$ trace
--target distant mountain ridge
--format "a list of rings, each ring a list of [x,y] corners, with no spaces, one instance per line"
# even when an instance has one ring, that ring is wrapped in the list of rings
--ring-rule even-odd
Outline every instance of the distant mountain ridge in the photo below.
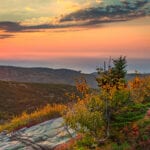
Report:
[[[141,73],[137,73],[139,74],[133,73],[128,73],[126,76],[127,81],[128,80],[131,80],[137,76],[141,77],[150,76],[150,73],[143,73],[145,74]],[[91,75],[97,76],[97,72],[94,72],[90,74],[93,74]]]
[[[5,81],[14,81],[18,82],[37,83],[47,83],[58,84],[62,84],[75,85],[75,80],[81,78],[79,77],[84,77],[90,87],[95,88],[97,87],[97,83],[95,79],[97,75],[97,73],[96,72],[89,74],[82,73],[79,71],[72,70],[68,69],[61,69],[43,68],[38,67],[32,68],[19,67],[11,66],[0,66],[0,80]],[[135,77],[135,76],[134,72],[133,74],[127,74],[126,78],[129,80]],[[150,74],[139,74],[139,76],[145,76],[150,75]]]
[[[89,85],[94,88],[98,85],[97,84],[95,80],[95,75],[89,74],[85,74],[78,71],[66,69],[60,69],[42,68],[37,67],[35,68],[15,67],[11,66],[0,66],[0,80],[5,81],[13,81],[20,82],[45,83],[62,84],[76,85],[75,84],[75,80],[81,77],[84,77]]]

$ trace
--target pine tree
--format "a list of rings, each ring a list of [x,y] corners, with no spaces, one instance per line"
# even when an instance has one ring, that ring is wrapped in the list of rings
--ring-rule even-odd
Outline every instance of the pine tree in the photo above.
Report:
[[[127,65],[126,64],[126,57],[122,57],[122,56],[117,59],[113,60],[113,68],[111,65],[111,57],[108,64],[108,67],[104,61],[104,66],[103,68],[99,68],[97,69],[98,71],[99,77],[96,79],[98,83],[99,88],[100,86],[101,93],[104,93],[104,95],[103,99],[105,104],[104,105],[105,108],[104,109],[105,118],[106,126],[106,136],[109,137],[110,135],[110,122],[112,105],[110,101],[111,93],[112,89],[114,88],[118,90],[119,90],[120,83],[123,83],[123,86],[125,86],[125,81],[126,71],[125,69]]]
[[[113,60],[113,68],[111,65],[111,57],[110,59],[107,67],[106,68],[106,64],[104,61],[104,66],[103,68],[99,68],[97,69],[99,76],[96,80],[97,80],[98,84],[99,87],[102,88],[105,86],[110,87],[114,87],[115,85],[118,89],[118,83],[121,82],[125,83],[125,77],[127,72],[126,69],[125,69],[127,65],[126,66],[127,61],[126,63],[126,57],[122,57],[122,56],[117,59]],[[108,88],[107,90],[109,90]]]

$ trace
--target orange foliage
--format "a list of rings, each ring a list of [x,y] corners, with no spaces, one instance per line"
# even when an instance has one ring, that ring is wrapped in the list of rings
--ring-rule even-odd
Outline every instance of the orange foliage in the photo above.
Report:
[[[80,80],[76,80],[76,87],[79,92],[83,94],[83,95],[88,94],[89,90],[89,88],[85,79],[83,78],[78,79]]]
[[[130,80],[129,85],[131,93],[132,98],[134,101],[135,102],[145,102],[143,101],[147,102],[145,101],[150,100],[150,76],[146,76],[148,77],[142,77],[144,78],[135,77],[131,82]]]
[[[28,127],[44,121],[57,117],[59,117],[61,114],[66,108],[66,106],[64,105],[60,105],[62,104],[58,105],[54,104],[55,105],[49,105],[49,104],[44,107],[45,108],[38,109],[35,111],[29,114],[25,113],[27,112],[22,113],[22,115],[14,117],[10,122],[10,123],[5,124],[0,126],[0,132],[4,130],[6,130],[10,132],[21,128],[26,126]]]

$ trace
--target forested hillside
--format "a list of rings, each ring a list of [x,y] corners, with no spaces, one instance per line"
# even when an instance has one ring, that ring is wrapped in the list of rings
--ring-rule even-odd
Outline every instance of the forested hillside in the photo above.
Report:
[[[64,95],[67,93],[71,93],[75,91],[75,87],[74,87],[70,85],[54,84],[50,84],[30,83],[24,83],[0,81],[0,120],[2,121],[3,119],[6,120],[10,118],[14,115],[16,115],[20,114],[25,111],[30,112],[34,111],[36,108],[44,106],[48,104],[61,103],[65,103],[68,101],[68,97]]]

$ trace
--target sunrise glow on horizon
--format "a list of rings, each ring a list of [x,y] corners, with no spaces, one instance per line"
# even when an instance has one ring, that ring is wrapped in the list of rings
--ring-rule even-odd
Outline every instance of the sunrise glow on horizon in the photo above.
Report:
[[[54,2],[47,0],[44,2],[40,0],[34,3],[28,0],[25,2],[17,0],[10,4],[10,0],[1,1],[0,12],[0,61],[9,61],[13,60],[20,61],[47,61],[51,59],[54,61],[60,59],[82,59],[91,59],[106,58],[110,56],[115,57],[122,55],[126,56],[130,59],[150,59],[150,20],[148,6],[149,8],[149,0],[145,0],[144,2],[134,0],[133,4],[131,1],[124,2],[119,0],[109,1],[111,0],[102,1],[104,0],[97,1],[87,0],[89,1],[79,0],[58,0]]]

